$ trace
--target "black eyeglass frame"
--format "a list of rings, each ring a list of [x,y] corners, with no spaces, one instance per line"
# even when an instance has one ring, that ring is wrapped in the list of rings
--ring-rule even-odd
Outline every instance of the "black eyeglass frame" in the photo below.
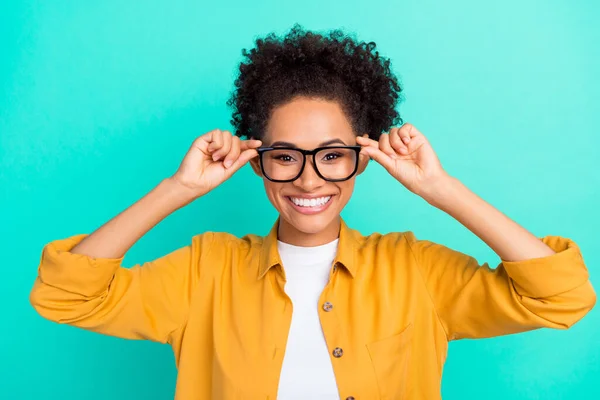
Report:
[[[273,182],[283,183],[292,182],[299,178],[303,173],[306,163],[307,156],[309,155],[313,156],[312,161],[313,167],[318,176],[322,179],[329,182],[339,182],[351,179],[356,173],[358,169],[359,159],[359,154],[361,150],[361,146],[357,145],[355,146],[329,146],[319,147],[312,150],[306,150],[293,147],[266,147],[258,148],[257,150],[259,157],[260,164],[263,175],[269,180]],[[356,153],[355,166],[353,171],[347,178],[339,179],[329,179],[323,176],[317,167],[314,156],[320,151],[325,150],[334,150],[336,149],[351,149]],[[270,178],[264,169],[263,156],[264,153],[273,150],[287,150],[300,152],[303,156],[303,161],[299,173],[291,179],[283,180],[278,180]]]

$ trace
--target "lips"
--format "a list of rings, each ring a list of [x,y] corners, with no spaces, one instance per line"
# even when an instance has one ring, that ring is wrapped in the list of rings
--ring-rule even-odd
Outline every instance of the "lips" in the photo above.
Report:
[[[334,196],[330,195],[329,196],[311,197],[310,198],[304,197],[286,196],[286,198],[293,207],[300,213],[310,215],[319,213],[323,211],[328,208],[331,203]]]
[[[308,198],[297,197],[289,196],[290,200],[296,205],[302,207],[315,207],[322,206],[329,202],[332,196],[327,196]]]

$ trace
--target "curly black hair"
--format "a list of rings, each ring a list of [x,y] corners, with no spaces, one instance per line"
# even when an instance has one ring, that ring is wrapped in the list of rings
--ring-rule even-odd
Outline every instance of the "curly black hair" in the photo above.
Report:
[[[379,55],[374,42],[360,42],[340,30],[334,30],[325,35],[305,30],[297,24],[281,39],[273,33],[256,40],[256,46],[250,50],[245,49],[241,52],[244,58],[239,67],[239,74],[235,81],[235,88],[226,104],[233,108],[232,124],[238,137],[262,139],[266,125],[274,108],[300,96],[338,101],[348,117],[357,135],[366,133],[373,139],[378,140],[381,133],[403,122],[396,108],[402,90],[395,75],[390,71],[390,60]]]

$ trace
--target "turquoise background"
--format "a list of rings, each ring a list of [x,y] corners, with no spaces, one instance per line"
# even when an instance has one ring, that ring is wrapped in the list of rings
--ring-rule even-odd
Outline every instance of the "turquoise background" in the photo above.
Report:
[[[598,1],[462,1],[306,0],[299,2],[271,1],[157,1],[105,0],[101,2],[71,1],[4,1],[0,6],[0,223],[1,242],[0,399],[172,399],[177,372],[169,346],[111,338],[48,322],[37,315],[27,301],[43,245],[51,240],[92,231],[141,197],[162,179],[173,173],[194,138],[215,127],[229,129],[230,110],[226,106],[242,48],[251,46],[256,35],[285,31],[296,22],[317,30],[341,27],[358,33],[359,39],[376,41],[383,55],[390,57],[406,91],[400,113],[429,138],[447,170],[495,206],[540,237],[549,234],[567,236],[579,242],[597,290],[600,286],[598,239],[600,184],[599,132],[600,118],[600,30]],[[488,340],[452,342],[443,380],[444,399],[600,399],[600,308],[596,308],[569,331],[544,330]],[[412,230],[421,238],[437,241],[495,265],[500,260],[486,245],[456,221],[407,191],[374,162],[358,180],[355,195],[343,213],[348,223],[364,233]],[[127,265],[156,258],[188,243],[192,235],[209,230],[265,234],[277,216],[248,166],[207,196],[174,213],[139,241],[126,256]]]

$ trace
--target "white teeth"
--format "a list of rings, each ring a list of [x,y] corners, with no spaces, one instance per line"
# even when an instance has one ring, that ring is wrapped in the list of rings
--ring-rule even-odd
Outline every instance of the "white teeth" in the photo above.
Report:
[[[321,206],[327,203],[331,198],[331,196],[327,196],[325,197],[324,197],[309,199],[298,198],[290,197],[293,202],[298,206],[303,207],[312,207]]]

